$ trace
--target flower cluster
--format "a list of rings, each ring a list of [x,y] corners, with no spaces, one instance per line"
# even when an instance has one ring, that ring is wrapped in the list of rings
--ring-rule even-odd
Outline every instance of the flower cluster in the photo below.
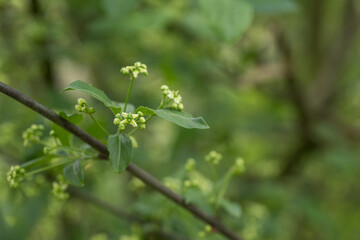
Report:
[[[124,113],[126,112],[116,114],[113,123],[116,125],[118,125],[120,130],[121,130],[125,129],[126,125],[132,125],[134,128],[140,126],[138,127],[142,130],[145,129],[146,125],[145,124],[146,121],[144,117],[143,116],[144,114],[140,111],[139,110],[136,114],[128,113]]]
[[[14,166],[11,166],[10,170],[7,173],[7,181],[9,182],[9,186],[13,188],[14,188],[18,187],[20,182],[25,179],[25,172],[26,172],[24,168],[22,168],[18,165]]]
[[[65,181],[62,175],[58,175],[57,180],[57,181],[52,183],[52,192],[51,190],[52,195],[56,197],[57,199],[62,200],[66,200],[69,196],[69,195],[66,191],[68,185]]]
[[[83,112],[88,114],[92,114],[95,113],[95,109],[92,107],[88,107],[87,104],[86,100],[82,98],[79,98],[77,101],[77,103],[79,104],[75,105],[75,109],[79,112]]]
[[[32,144],[32,143],[36,143],[40,141],[40,138],[43,134],[44,127],[45,126],[41,125],[32,124],[29,128],[24,131],[22,136],[24,140],[24,146],[28,146]]]
[[[205,161],[210,163],[214,165],[218,165],[221,159],[222,159],[222,155],[219,153],[215,151],[211,151],[210,153],[209,151],[209,154],[205,156]]]
[[[135,61],[134,66],[128,66],[121,68],[121,73],[126,74],[124,75],[129,75],[130,77],[135,79],[136,78],[140,75],[148,76],[147,66],[146,65],[141,63],[142,62],[136,62]]]
[[[184,107],[182,103],[182,98],[178,90],[176,91],[168,89],[170,88],[166,85],[162,85],[161,88],[160,88],[164,98],[164,103],[169,104],[170,107],[177,110],[183,110]]]

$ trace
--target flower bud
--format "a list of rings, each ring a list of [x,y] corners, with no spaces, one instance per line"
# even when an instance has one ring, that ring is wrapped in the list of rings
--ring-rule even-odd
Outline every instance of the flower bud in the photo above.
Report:
[[[146,121],[144,117],[140,117],[138,121],[141,123],[145,123]]]
[[[140,124],[142,125],[139,125],[140,130],[144,130],[146,127],[146,125],[144,124]]]
[[[113,122],[114,125],[119,125],[121,121],[119,118],[115,118]]]
[[[92,114],[95,113],[95,109],[92,107],[91,106],[88,110],[88,114]]]
[[[79,105],[87,105],[87,103],[85,99],[81,98],[80,97],[77,101]]]

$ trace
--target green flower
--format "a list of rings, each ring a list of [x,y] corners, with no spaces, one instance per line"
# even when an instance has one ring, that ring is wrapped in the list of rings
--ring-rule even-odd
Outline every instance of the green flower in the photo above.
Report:
[[[162,85],[160,88],[161,91],[163,95],[165,102],[168,106],[168,107],[172,108],[176,110],[183,110],[184,106],[182,103],[182,98],[178,90],[174,91],[175,90],[170,90],[168,86],[166,85]]]
[[[210,153],[209,151],[209,154],[205,156],[205,161],[206,161],[214,165],[218,165],[221,159],[222,159],[222,155],[219,153],[215,151],[211,151]]]
[[[87,104],[86,100],[82,98],[79,98],[77,101],[77,103],[79,104],[75,105],[75,110],[77,110],[79,112],[83,112],[88,114],[92,114],[95,113],[95,109],[92,107],[88,107]]]
[[[68,185],[65,181],[62,175],[58,175],[57,180],[58,181],[53,182],[52,185],[52,190],[51,192],[53,196],[60,200],[66,200],[69,196],[69,195],[66,191],[68,187]]]
[[[113,121],[114,125],[118,125],[120,130],[126,129],[124,128],[128,125],[130,125],[134,127],[134,128],[139,126],[141,130],[142,129],[145,129],[145,123],[146,121],[144,117],[142,117],[143,115],[143,113],[139,111],[139,112],[135,114],[131,113],[122,112],[121,114],[116,114],[114,119]]]
[[[130,77],[135,79],[136,78],[140,75],[148,76],[147,66],[146,65],[141,63],[142,62],[135,62],[133,66],[128,66],[121,68],[120,72],[124,74],[125,75],[129,75]]]
[[[10,170],[7,173],[7,181],[9,182],[9,186],[12,188],[16,188],[19,186],[20,182],[24,180],[25,176],[25,172],[26,172],[24,168],[22,168],[18,165],[14,166],[11,166]]]
[[[40,141],[40,138],[43,134],[44,127],[45,126],[41,125],[32,124],[29,128],[24,131],[22,136],[24,140],[24,146],[30,146],[32,143],[36,143]]]

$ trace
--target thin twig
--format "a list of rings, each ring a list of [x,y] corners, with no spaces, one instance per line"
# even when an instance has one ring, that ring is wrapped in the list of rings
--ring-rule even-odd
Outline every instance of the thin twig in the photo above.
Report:
[[[0,83],[0,92],[5,94],[47,118],[51,121],[73,134],[91,146],[102,154],[102,156],[108,156],[109,153],[106,146],[90,135],[75,125],[69,122],[48,108],[13,88],[1,82]],[[192,204],[186,203],[183,197],[175,193],[168,188],[161,182],[139,167],[132,163],[130,163],[127,169],[130,173],[142,180],[145,184],[153,188],[174,202],[190,212],[195,216],[210,225],[220,233],[229,239],[236,240],[242,239],[233,232],[226,227],[218,220],[204,212]]]

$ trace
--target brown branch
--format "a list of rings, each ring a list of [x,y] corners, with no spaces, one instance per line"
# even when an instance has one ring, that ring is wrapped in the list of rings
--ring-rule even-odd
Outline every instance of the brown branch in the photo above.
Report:
[[[130,163],[127,169],[130,173],[142,180],[145,184],[151,187],[188,211],[201,220],[210,225],[220,233],[229,239],[237,240],[242,239],[233,232],[223,225],[220,221],[204,212],[194,205],[187,203],[183,197],[175,193],[168,188],[161,182],[139,167],[132,163]],[[56,124],[75,135],[98,151],[104,156],[108,156],[109,153],[106,146],[80,128],[61,117],[53,111],[27,96],[5,84],[0,81],[0,92],[5,94],[45,117]]]
[[[338,34],[328,52],[324,57],[318,73],[315,79],[314,84],[310,86],[309,97],[308,99],[311,99],[311,110],[312,114],[319,116],[326,114],[326,110],[331,106],[332,100],[336,93],[336,86],[346,65],[346,60],[360,27],[360,16],[356,11],[355,0],[348,0],[345,5],[345,9],[343,14],[344,18]]]

